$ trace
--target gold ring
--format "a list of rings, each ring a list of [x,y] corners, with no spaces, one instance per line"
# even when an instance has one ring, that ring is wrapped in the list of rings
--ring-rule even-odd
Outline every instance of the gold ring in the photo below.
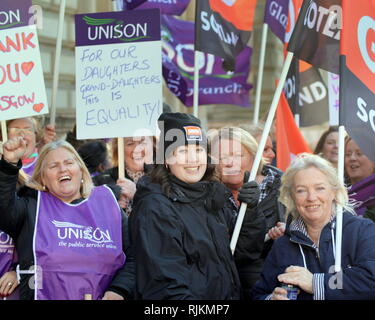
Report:
[[[9,282],[8,285],[9,287],[13,285],[13,282]]]

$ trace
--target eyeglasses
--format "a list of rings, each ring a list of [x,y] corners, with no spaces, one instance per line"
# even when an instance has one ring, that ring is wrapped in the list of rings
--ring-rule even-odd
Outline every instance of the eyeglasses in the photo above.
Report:
[[[29,128],[8,128],[8,134],[20,136],[21,135],[32,135],[36,132],[33,129]]]

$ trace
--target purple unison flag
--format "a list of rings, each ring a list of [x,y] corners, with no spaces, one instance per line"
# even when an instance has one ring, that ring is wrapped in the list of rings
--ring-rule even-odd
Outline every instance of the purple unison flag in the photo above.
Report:
[[[146,1],[142,0],[134,1],[134,0],[131,2],[136,2],[140,3],[136,6],[140,9],[147,9],[156,8],[160,9],[161,13],[164,14],[173,15],[177,15],[179,16],[185,11],[191,0],[150,0]],[[128,0],[124,0],[125,3]]]
[[[375,206],[375,174],[374,174],[354,184],[349,188],[348,192],[349,198],[349,202],[353,205],[355,210],[358,215],[363,215],[368,207],[372,207]]]
[[[284,43],[285,36],[288,19],[289,0],[267,0],[265,7],[264,22],[268,24],[269,27],[276,36]]]
[[[247,83],[247,79],[249,74],[252,49],[248,46],[236,57],[236,68],[234,72],[225,72],[222,67],[222,59],[213,55],[203,53],[199,62],[200,70],[199,74],[200,78],[199,83],[199,104],[231,104],[246,107],[250,107],[249,92],[253,85]],[[165,78],[166,73],[170,71],[174,79],[178,79],[172,92],[182,92],[178,97],[186,106],[193,106],[194,68],[194,23],[163,15],[162,18],[162,30],[163,50],[168,59],[168,63],[163,63],[163,74],[168,85],[171,79]],[[186,95],[183,94],[183,86],[184,81],[179,81],[182,77],[187,85],[187,91]],[[172,70],[170,66],[172,62],[174,66]]]
[[[134,9],[142,4],[148,0],[119,0],[119,2],[122,2],[122,8],[119,10],[130,10]]]
[[[188,89],[188,85],[186,79],[182,76],[177,67],[171,59],[163,52],[162,54],[163,72],[163,78],[165,79],[167,86],[172,93],[184,103],[185,103]]]
[[[6,29],[24,26],[28,25],[31,21],[32,14],[29,12],[32,5],[32,0],[0,0],[0,31]]]

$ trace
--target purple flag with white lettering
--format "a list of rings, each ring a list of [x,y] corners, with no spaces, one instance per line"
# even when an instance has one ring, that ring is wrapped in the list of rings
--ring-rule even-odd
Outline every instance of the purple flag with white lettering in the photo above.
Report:
[[[156,8],[160,9],[162,14],[175,15],[181,15],[185,11],[191,0],[123,0],[124,4],[124,8],[129,10],[137,8],[138,9],[149,9]]]
[[[200,104],[231,104],[246,107],[250,107],[249,92],[252,87],[247,81],[250,69],[250,59],[252,52],[252,48],[248,47],[236,57],[236,68],[234,72],[225,72],[222,67],[222,59],[211,54],[201,53],[201,58],[199,62],[200,70],[199,91],[199,98]],[[170,61],[169,66],[172,61],[175,68],[170,69],[167,64],[163,65],[163,75],[171,91],[187,106],[193,106],[194,52],[194,23],[177,19],[163,14],[162,19],[162,29],[163,51]],[[185,81],[187,85],[187,91],[185,96],[183,86]],[[166,77],[168,70],[171,70],[170,77]]]
[[[122,2],[122,8],[121,6],[120,10],[131,10],[136,8],[145,2],[147,2],[147,0],[121,0],[118,2]]]
[[[267,0],[265,7],[264,22],[268,24],[269,27],[276,36],[284,43],[286,29],[288,21],[288,16],[289,0]]]
[[[375,174],[374,174],[354,184],[348,189],[349,201],[353,206],[355,210],[358,215],[363,215],[368,207],[375,207]]]

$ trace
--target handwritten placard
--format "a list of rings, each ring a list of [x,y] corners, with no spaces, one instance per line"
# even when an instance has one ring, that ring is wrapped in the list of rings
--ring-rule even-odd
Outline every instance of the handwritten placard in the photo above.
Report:
[[[76,105],[77,139],[109,138],[146,135],[157,135],[157,120],[162,110],[162,75],[160,25],[160,10],[140,10],[136,12],[116,12],[76,15]]]
[[[339,125],[339,99],[340,79],[339,75],[333,73],[327,72],[328,77],[329,107],[329,122],[330,126],[335,126]]]
[[[0,7],[0,120],[6,120],[32,116],[48,113],[48,106],[45,88],[37,34],[35,25],[28,25],[30,20],[28,8],[24,6],[31,3],[26,1],[23,6],[17,7],[18,0],[11,3],[7,2],[2,3]],[[6,3],[10,7],[4,7]]]

